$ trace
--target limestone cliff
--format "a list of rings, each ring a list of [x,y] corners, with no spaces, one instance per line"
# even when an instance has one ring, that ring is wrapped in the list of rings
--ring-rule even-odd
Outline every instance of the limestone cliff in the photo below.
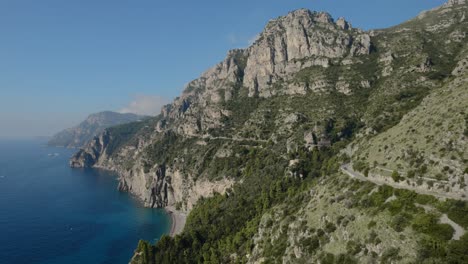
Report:
[[[309,83],[301,84],[304,88],[295,92],[293,85],[288,82],[294,74],[302,69],[316,65],[326,67],[347,57],[370,54],[372,46],[370,36],[358,29],[354,29],[342,18],[335,22],[329,14],[321,12],[312,12],[305,9],[301,9],[290,13],[286,16],[270,21],[255,43],[247,49],[249,56],[246,67],[243,84],[249,89],[249,96],[268,97],[277,94],[305,93],[308,89]],[[287,82],[283,91],[274,88],[277,82]]]
[[[115,156],[109,155],[112,142],[116,138],[112,136],[112,129],[109,129],[100,135],[94,138],[87,146],[76,153],[70,160],[70,166],[75,168],[86,167],[92,167],[115,171],[119,176],[119,182],[118,189],[121,191],[130,192],[142,201],[146,207],[161,207],[172,206],[185,210],[190,210],[200,197],[207,197],[213,194],[213,192],[224,193],[227,188],[231,187],[234,182],[226,178],[215,181],[203,180],[194,181],[194,176],[183,172],[177,164],[170,165],[164,162],[156,163],[149,167],[147,162],[140,152],[147,147],[148,143],[141,141],[137,144],[140,147],[130,146],[122,147]]]

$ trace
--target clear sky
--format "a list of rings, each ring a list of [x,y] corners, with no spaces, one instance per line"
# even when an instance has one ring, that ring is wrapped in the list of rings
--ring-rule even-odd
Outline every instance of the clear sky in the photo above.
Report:
[[[179,94],[185,84],[213,65],[222,60],[229,49],[248,46],[249,41],[262,30],[268,20],[299,8],[330,12],[334,18],[343,16],[355,26],[367,29],[388,27],[402,22],[415,16],[420,12],[443,4],[444,0],[287,0],[280,1],[264,0],[240,0],[236,1],[204,0],[169,1],[143,0],[0,0],[0,137],[21,137],[50,135],[58,130],[76,124],[91,113],[104,110],[150,112]]]

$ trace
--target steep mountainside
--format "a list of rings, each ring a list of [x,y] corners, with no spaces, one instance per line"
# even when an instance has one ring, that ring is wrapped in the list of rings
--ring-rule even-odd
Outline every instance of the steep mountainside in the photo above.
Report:
[[[56,134],[49,140],[48,145],[52,146],[71,147],[81,147],[87,144],[93,137],[98,135],[103,132],[105,128],[122,124],[123,124],[137,121],[145,117],[129,113],[123,114],[109,111],[105,111],[89,115],[85,121],[74,127],[66,129]]]
[[[464,0],[452,0],[443,6],[423,13],[414,19],[392,28],[367,32],[354,28],[343,18],[336,20],[326,13],[301,9],[270,21],[256,42],[246,49],[229,51],[226,59],[187,85],[182,95],[163,108],[160,116],[142,122],[108,128],[75,155],[70,161],[71,167],[99,167],[119,172],[119,189],[134,194],[150,207],[171,206],[190,213],[183,233],[175,238],[165,237],[154,246],[141,241],[133,263],[363,263],[384,262],[423,263],[447,258],[456,262],[467,258],[462,249],[468,241],[468,236],[454,235],[454,227],[441,221],[443,216],[466,229],[468,205],[461,201],[440,201],[433,197],[422,195],[427,191],[437,191],[463,201],[467,183],[466,134],[467,83],[466,78],[466,34],[468,22],[465,18],[468,7]],[[376,178],[393,179],[379,172],[379,168],[397,172],[399,182],[415,189],[402,190],[380,185]],[[351,162],[356,171],[368,176],[363,183],[340,172],[340,166]],[[406,179],[427,163],[427,168]],[[411,162],[411,153],[417,153],[414,159],[424,159]]]
[[[358,140],[352,145],[356,151],[352,154],[355,165],[362,170],[366,170],[369,178],[379,178],[383,180],[413,187],[420,190],[426,190],[441,194],[448,194],[457,199],[468,200],[468,179],[466,175],[468,171],[468,114],[467,110],[468,94],[467,86],[468,80],[467,71],[457,67],[453,73],[454,77],[450,78],[442,88],[436,89],[425,98],[418,107],[406,114],[397,125],[369,139],[365,138]],[[464,54],[464,59],[460,60],[459,66],[466,66],[468,57]]]
[[[260,149],[271,149],[279,159],[288,151],[294,151],[303,145],[304,138],[308,139],[307,147],[311,149],[319,142],[337,141],[342,137],[347,137],[358,124],[359,112],[363,110],[353,106],[368,97],[371,82],[375,77],[361,65],[373,62],[367,55],[371,52],[370,36],[360,30],[351,28],[342,18],[335,23],[329,15],[301,9],[269,22],[259,39],[248,49],[230,51],[225,60],[189,84],[182,95],[171,104],[163,108],[161,115],[131,136],[131,142],[124,142],[117,148],[109,149],[103,137],[108,136],[110,142],[121,137],[119,131],[109,130],[71,160],[72,166],[93,166],[114,169],[121,173],[120,188],[136,194],[149,206],[177,205],[185,210],[189,210],[200,196],[211,193],[213,187],[222,192],[235,181],[242,179],[242,166],[249,152]],[[338,76],[339,69],[349,72],[349,77]],[[354,63],[360,66],[353,69],[348,65]]]

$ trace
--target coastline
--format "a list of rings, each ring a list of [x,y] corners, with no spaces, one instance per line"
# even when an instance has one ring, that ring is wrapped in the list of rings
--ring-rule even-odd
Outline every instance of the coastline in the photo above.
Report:
[[[182,232],[185,226],[187,215],[187,213],[181,211],[176,209],[175,206],[167,206],[163,208],[171,218],[171,225],[168,236],[174,237]],[[98,170],[100,170],[115,174],[118,181],[118,179],[123,176],[119,171],[114,168],[110,168],[103,166],[96,165],[91,168]],[[135,194],[128,191],[124,191],[133,197],[144,205],[144,203],[139,196],[135,195]]]
[[[184,213],[175,209],[176,208],[172,206],[168,206],[164,208],[171,218],[171,227],[169,232],[169,236],[173,237],[179,234],[183,231],[186,221],[187,216],[186,213]]]

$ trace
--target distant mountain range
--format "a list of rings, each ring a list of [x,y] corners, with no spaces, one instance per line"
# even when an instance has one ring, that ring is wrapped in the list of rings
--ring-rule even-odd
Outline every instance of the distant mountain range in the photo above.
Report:
[[[86,120],[85,120],[78,125],[74,127],[66,129],[54,135],[48,142],[48,146],[57,146],[73,148],[81,147],[91,140],[95,136],[102,132],[106,128],[118,125],[137,121],[145,118],[146,117],[130,113],[120,113],[109,111],[104,111],[89,115]]]

